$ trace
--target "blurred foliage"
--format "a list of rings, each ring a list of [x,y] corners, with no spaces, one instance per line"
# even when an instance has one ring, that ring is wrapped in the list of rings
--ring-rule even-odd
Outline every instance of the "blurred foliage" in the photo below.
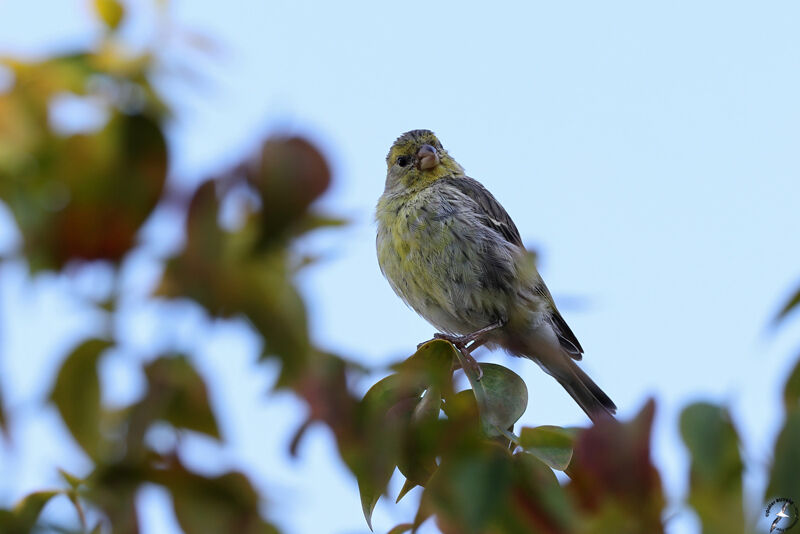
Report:
[[[744,532],[746,522],[741,506],[742,500],[742,476],[744,467],[739,452],[739,439],[728,414],[723,408],[706,403],[696,403],[686,408],[682,414],[680,424],[681,435],[692,456],[690,475],[690,487],[689,502],[697,511],[703,525],[703,531],[709,533],[727,533]],[[720,514],[718,509],[724,509],[728,513]]]
[[[310,424],[323,424],[334,436],[342,459],[357,483],[367,524],[397,469],[406,481],[396,500],[421,486],[418,513],[391,533],[414,531],[431,516],[443,533],[663,533],[666,497],[651,458],[651,434],[656,405],[650,400],[631,421],[602,420],[585,430],[547,425],[513,430],[528,405],[528,391],[520,376],[497,364],[480,364],[480,374],[448,341],[429,341],[361,396],[351,386],[363,369],[314,345],[309,336],[305,306],[293,278],[307,261],[298,257],[291,244],[314,229],[339,225],[343,221],[317,213],[312,205],[330,186],[331,172],[322,153],[306,139],[271,137],[253,157],[204,182],[188,198],[176,197],[185,214],[185,246],[166,262],[154,297],[190,299],[216,317],[247,319],[263,339],[263,358],[277,362],[281,373],[275,388],[292,392],[308,406],[309,418],[290,442],[292,455]],[[116,269],[137,244],[138,231],[160,203],[177,203],[167,184],[169,150],[163,130],[169,111],[150,83],[155,59],[151,54],[128,55],[114,39],[126,11],[116,0],[95,0],[93,5],[106,30],[95,49],[30,63],[3,59],[14,81],[0,97],[0,198],[13,216],[23,240],[11,259],[24,258],[32,273],[59,271],[81,262],[103,260]],[[233,471],[210,476],[193,471],[182,462],[179,438],[167,451],[153,446],[147,432],[156,425],[172,429],[177,437],[188,431],[224,443],[203,377],[195,368],[192,355],[161,354],[142,365],[147,388],[141,398],[127,406],[113,409],[104,403],[98,367],[118,342],[112,337],[83,340],[63,359],[49,398],[78,446],[91,461],[92,470],[79,477],[62,470],[63,487],[34,493],[0,512],[0,531],[14,534],[50,528],[61,531],[139,533],[137,493],[148,483],[169,492],[178,524],[187,533],[273,533],[279,530],[266,519],[267,499],[243,473]],[[743,505],[742,475],[744,470],[737,430],[725,407],[700,402],[684,409],[679,428],[690,457],[688,505],[697,513],[704,533],[754,532],[756,527]],[[800,362],[785,385],[785,423],[777,439],[765,500],[776,497],[800,498]],[[103,124],[89,132],[67,133],[52,118],[53,101],[65,95],[89,100],[106,116]],[[76,509],[75,524],[55,526],[41,523],[41,511],[52,498],[67,498]],[[245,190],[254,201],[243,209],[240,225],[222,227],[219,207],[233,192]],[[800,305],[799,291],[779,313],[780,320]],[[9,433],[7,412],[0,391],[0,428]],[[471,387],[457,391],[454,373],[465,372]],[[99,304],[115,314],[115,301]]]

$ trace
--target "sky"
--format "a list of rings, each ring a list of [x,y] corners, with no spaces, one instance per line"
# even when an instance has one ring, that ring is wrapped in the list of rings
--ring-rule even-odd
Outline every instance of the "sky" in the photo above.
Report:
[[[334,169],[334,186],[318,208],[351,219],[348,229],[320,233],[301,244],[326,258],[299,276],[300,287],[309,304],[312,335],[319,345],[378,368],[410,354],[434,330],[399,301],[381,275],[375,259],[373,210],[384,184],[386,151],[397,136],[410,129],[430,128],[465,169],[494,193],[517,223],[525,243],[540,252],[540,271],[586,353],[582,366],[617,404],[621,420],[631,418],[650,396],[658,401],[653,453],[672,501],[668,533],[698,532],[696,517],[679,503],[687,480],[687,460],[676,425],[681,408],[696,399],[722,403],[733,411],[748,464],[745,504],[754,517],[763,510],[764,471],[780,421],[779,392],[800,348],[800,321],[796,315],[776,330],[770,320],[800,282],[800,237],[796,212],[800,191],[800,34],[797,2],[527,2],[398,4],[370,2],[217,2],[173,1],[168,9],[175,28],[207,37],[216,45],[205,55],[171,40],[162,49],[168,70],[189,65],[197,77],[163,76],[158,83],[177,112],[169,128],[173,182],[187,188],[249,152],[263,135],[276,132],[307,135],[321,146]],[[255,363],[260,343],[244,324],[212,321],[189,305],[148,302],[143,296],[158,277],[157,258],[181,245],[180,219],[162,211],[142,231],[146,249],[126,260],[121,279],[133,292],[117,330],[124,343],[102,366],[106,400],[122,403],[136,399],[144,382],[132,363],[152,356],[154,346],[195,351],[229,444],[221,451],[203,438],[188,440],[188,463],[209,472],[231,466],[247,470],[268,496],[267,515],[288,533],[366,533],[355,482],[335,455],[331,436],[323,427],[311,429],[295,461],[285,457],[291,432],[304,419],[303,407],[289,395],[266,395],[276,369]],[[109,292],[113,277],[101,266],[30,281],[19,263],[0,267],[0,378],[9,405],[17,414],[14,444],[0,446],[0,502],[11,502],[31,490],[58,482],[54,467],[89,468],[51,408],[42,406],[64,352],[82,336],[100,329],[100,318],[80,302]],[[84,1],[1,0],[0,5],[0,53],[37,57],[94,42],[100,30]],[[531,402],[520,424],[587,424],[585,416],[560,387],[531,362],[483,352],[480,358],[509,366],[526,380]],[[144,532],[178,532],[164,494],[155,487],[142,492]],[[135,47],[155,36],[152,6],[143,0],[132,2],[123,35]],[[378,533],[413,516],[416,492],[398,505],[382,499],[372,519]],[[0,250],[13,248],[15,233],[7,211],[0,209]],[[51,513],[68,517],[69,503],[53,503]]]

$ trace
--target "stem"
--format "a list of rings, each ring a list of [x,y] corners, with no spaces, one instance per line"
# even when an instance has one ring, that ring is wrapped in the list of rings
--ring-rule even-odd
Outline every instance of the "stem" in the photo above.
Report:
[[[487,396],[476,370],[476,366],[470,365],[461,350],[454,345],[455,351],[461,367],[468,379],[473,390],[477,403],[482,430],[488,435],[491,435],[496,428],[485,421],[483,415],[487,410]]]
[[[466,357],[460,349],[454,345],[455,351],[461,367],[469,381],[475,396],[478,408],[482,429],[487,436],[496,436],[501,435],[505,437],[515,445],[519,445],[520,438],[508,430],[499,427],[486,421],[483,415],[488,412],[488,405],[487,396],[480,377],[476,369],[480,369],[480,364],[474,365],[470,365]]]

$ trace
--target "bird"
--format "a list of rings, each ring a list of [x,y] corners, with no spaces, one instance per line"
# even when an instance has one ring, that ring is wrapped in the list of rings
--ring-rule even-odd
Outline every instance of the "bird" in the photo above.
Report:
[[[789,503],[787,500],[783,505],[780,511],[776,513],[776,519],[772,522],[771,527],[769,532],[772,533],[778,526],[778,525],[783,518],[789,518],[790,516],[786,513]]]
[[[526,250],[517,227],[505,209],[480,182],[466,175],[464,169],[445,149],[432,130],[419,129],[403,133],[392,145],[386,157],[387,171],[384,190],[377,203],[375,217],[377,227],[376,246],[380,269],[394,291],[405,303],[438,330],[435,338],[448,340],[477,366],[470,354],[478,347],[501,348],[511,355],[529,358],[559,382],[592,421],[614,416],[617,408],[610,398],[576,363],[582,359],[584,349],[558,310],[551,294],[537,270],[534,254]]]

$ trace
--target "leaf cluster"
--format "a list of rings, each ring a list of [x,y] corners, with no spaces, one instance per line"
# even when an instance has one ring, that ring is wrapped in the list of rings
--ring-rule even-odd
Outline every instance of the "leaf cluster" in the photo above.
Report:
[[[529,392],[521,378],[503,366],[482,363],[478,374],[446,340],[427,342],[362,395],[352,386],[365,370],[345,358],[317,347],[310,338],[306,307],[294,277],[310,260],[298,256],[294,244],[309,232],[344,222],[318,213],[313,204],[328,188],[332,177],[325,156],[305,138],[270,137],[254,155],[185,195],[168,187],[170,152],[164,131],[169,110],[151,83],[158,57],[155,51],[127,54],[114,38],[126,14],[117,0],[95,0],[94,6],[107,31],[93,49],[34,62],[3,60],[14,81],[0,96],[0,199],[10,211],[22,238],[19,249],[2,259],[24,259],[33,274],[64,271],[91,261],[104,261],[118,274],[127,257],[138,248],[141,227],[161,205],[180,210],[185,216],[185,245],[164,261],[161,279],[150,298],[189,300],[215,318],[247,320],[263,341],[263,358],[281,369],[275,388],[294,395],[306,405],[309,416],[288,447],[296,455],[304,432],[313,424],[324,425],[333,434],[342,461],[355,477],[367,523],[396,470],[406,481],[396,500],[420,486],[418,512],[391,532],[413,531],[431,517],[444,533],[663,533],[666,498],[650,453],[655,404],[650,400],[631,421],[603,420],[585,430],[546,425],[513,429],[527,407]],[[244,472],[230,471],[211,476],[192,469],[182,460],[182,437],[192,434],[225,444],[203,375],[195,368],[193,354],[155,353],[141,367],[147,385],[141,397],[124,407],[105,404],[99,367],[120,342],[111,331],[81,341],[63,359],[48,398],[77,445],[91,461],[91,470],[78,476],[62,470],[63,486],[34,493],[0,511],[0,532],[21,533],[51,527],[65,531],[139,533],[137,494],[145,484],[160,486],[170,494],[177,523],[187,533],[273,533],[279,530],[268,520],[268,500]],[[743,505],[742,477],[745,468],[736,427],[725,407],[699,402],[683,410],[679,430],[691,458],[687,504],[697,513],[705,533],[753,532],[756,526]],[[765,498],[788,497],[800,501],[800,362],[789,377],[784,392],[785,421],[775,446]],[[65,133],[54,126],[49,112],[54,101],[65,94],[99,103],[108,118],[101,127],[89,132]],[[42,511],[52,498],[68,498],[77,511],[74,525],[46,525]],[[233,228],[220,223],[221,205],[243,190],[250,200]],[[167,429],[176,438],[169,447],[155,447],[149,436],[154,428]],[[0,428],[9,435],[15,414],[4,407],[0,393]],[[116,292],[109,302],[93,303],[113,317],[125,294]],[[453,374],[461,367],[471,387],[457,391]],[[780,313],[781,320],[800,304],[800,291]]]

